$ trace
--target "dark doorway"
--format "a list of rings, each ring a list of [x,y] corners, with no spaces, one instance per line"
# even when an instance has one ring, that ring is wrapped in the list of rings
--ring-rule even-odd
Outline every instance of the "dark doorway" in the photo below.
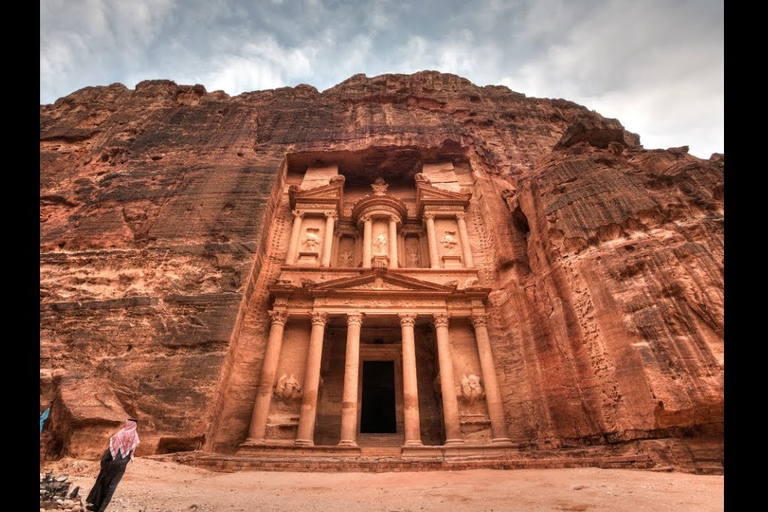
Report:
[[[362,399],[360,429],[360,433],[396,433],[395,396],[394,369],[394,361],[363,361]]]

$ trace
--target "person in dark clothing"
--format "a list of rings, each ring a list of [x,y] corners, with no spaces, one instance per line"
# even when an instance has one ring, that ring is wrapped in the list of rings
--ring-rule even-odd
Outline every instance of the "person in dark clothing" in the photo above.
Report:
[[[112,497],[126,469],[128,462],[133,461],[135,449],[140,442],[137,432],[137,419],[128,419],[123,428],[110,438],[109,446],[102,457],[100,464],[100,470],[95,483],[86,499],[87,505],[86,510],[96,512],[104,512]]]

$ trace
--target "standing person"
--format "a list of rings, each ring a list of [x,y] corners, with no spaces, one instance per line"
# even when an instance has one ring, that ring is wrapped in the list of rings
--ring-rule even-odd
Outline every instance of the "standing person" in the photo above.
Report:
[[[86,511],[103,512],[111,500],[112,496],[126,469],[128,462],[133,461],[135,449],[140,442],[137,432],[137,419],[127,419],[123,428],[110,438],[109,446],[101,459],[101,468],[95,483],[86,500],[87,504]]]
[[[50,405],[41,413],[40,420],[40,435],[42,435],[42,432],[45,421],[48,419],[51,409],[53,402],[50,402]]]

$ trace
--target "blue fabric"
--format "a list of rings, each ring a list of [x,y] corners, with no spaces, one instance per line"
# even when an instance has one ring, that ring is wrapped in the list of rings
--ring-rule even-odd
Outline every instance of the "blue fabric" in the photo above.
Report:
[[[48,418],[50,411],[50,406],[43,411],[43,412],[40,417],[40,434],[42,434],[42,432],[45,420]]]

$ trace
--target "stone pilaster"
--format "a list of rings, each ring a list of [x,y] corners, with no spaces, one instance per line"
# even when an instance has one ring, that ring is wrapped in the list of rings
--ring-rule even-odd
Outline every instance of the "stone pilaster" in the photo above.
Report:
[[[335,224],[335,220],[338,214],[334,211],[325,212],[326,220],[326,226],[321,259],[321,266],[326,267],[330,266],[331,254],[333,243],[333,237]]]
[[[420,422],[417,379],[414,327],[417,314],[399,314],[402,337],[403,380],[404,396],[404,421],[405,439],[404,446],[408,447],[415,446],[422,446],[420,435]]]
[[[349,313],[347,317],[347,330],[346,353],[342,407],[341,432],[339,446],[357,446],[356,440],[358,408],[358,400],[360,337],[361,327],[363,315],[359,313]]]
[[[496,444],[511,444],[506,431],[506,425],[500,391],[496,374],[492,351],[487,328],[487,314],[478,314],[471,317],[471,321],[475,331],[478,350],[485,389],[486,399],[491,422],[492,436],[491,443]]]
[[[435,225],[434,220],[436,216],[432,213],[425,213],[424,216],[426,222],[428,241],[430,260],[430,268],[440,268],[439,257],[436,234]]]
[[[397,219],[393,216],[391,216],[389,222],[389,268],[398,268],[398,255],[397,232]]]
[[[465,219],[466,215],[465,212],[458,212],[456,215],[459,231],[459,235],[464,261],[464,266],[467,268],[473,268],[474,266],[469,237]]]
[[[452,356],[450,347],[449,324],[449,315],[445,313],[433,314],[437,340],[443,410],[446,438],[445,446],[459,445],[463,444],[460,426],[459,410],[454,377]]]
[[[261,375],[249,430],[248,443],[261,444],[265,442],[266,424],[274,388],[277,367],[283,339],[284,326],[287,321],[288,315],[286,311],[270,311],[271,325],[265,353],[262,365]]]
[[[314,312],[311,319],[312,324],[305,375],[303,386],[304,387],[297,436],[294,444],[298,446],[313,446],[314,431],[316,416],[323,343],[324,331],[328,315],[324,313]]]
[[[286,264],[291,265],[296,264],[296,259],[301,231],[301,226],[304,212],[299,210],[294,210],[293,212],[294,220],[286,258]]]
[[[362,268],[371,268],[372,246],[372,220],[370,216],[367,215],[363,217],[364,225],[363,248],[363,257]]]

